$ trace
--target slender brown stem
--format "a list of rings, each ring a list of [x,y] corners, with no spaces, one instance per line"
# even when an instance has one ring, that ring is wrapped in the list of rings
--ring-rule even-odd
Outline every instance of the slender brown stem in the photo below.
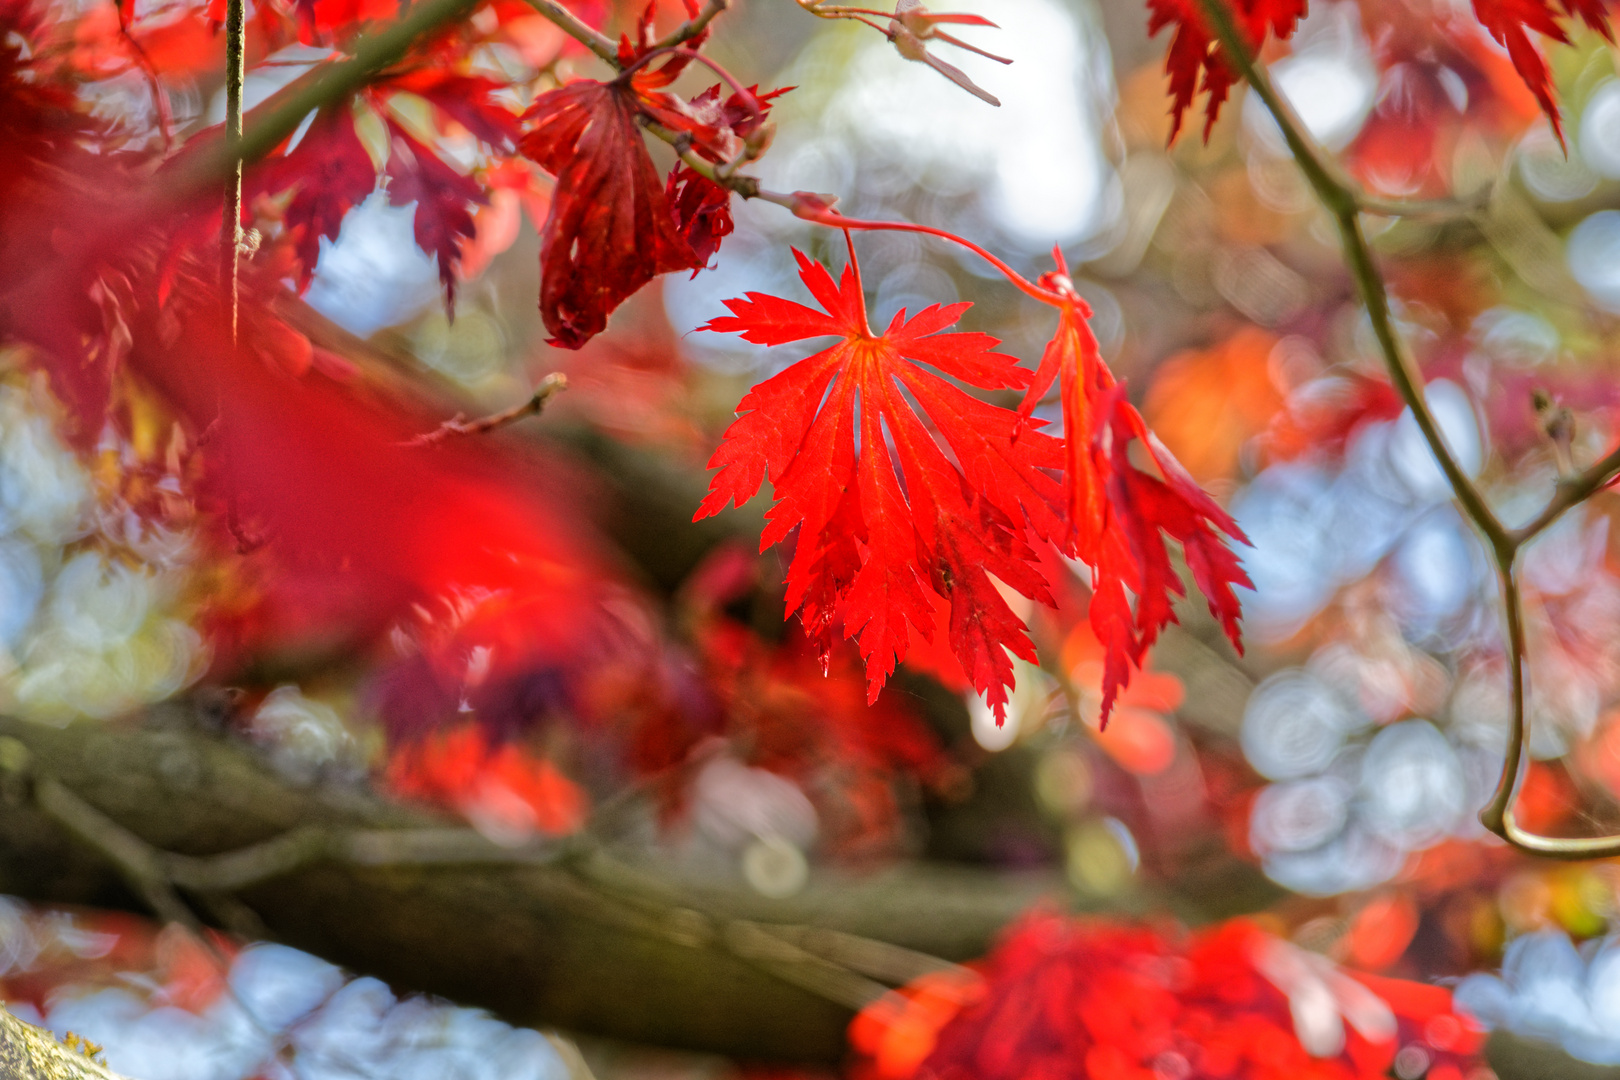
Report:
[[[678,46],[702,34],[707,28],[714,18],[728,9],[730,0],[709,0],[696,17],[683,24],[664,38],[656,43],[655,48],[669,48]]]
[[[1513,531],[1512,536],[1515,543],[1521,545],[1547,529],[1569,509],[1587,499],[1620,477],[1620,448],[1617,448],[1584,471],[1575,476],[1560,481],[1553,497],[1539,515],[1525,525]]]
[[[1363,299],[1392,383],[1411,412],[1466,517],[1487,542],[1498,571],[1506,629],[1511,707],[1504,766],[1494,795],[1479,816],[1483,826],[1518,849],[1555,858],[1590,859],[1620,855],[1620,835],[1585,838],[1550,838],[1520,828],[1512,812],[1529,738],[1527,698],[1527,653],[1522,594],[1515,569],[1518,551],[1568,510],[1620,476],[1620,448],[1579,475],[1561,484],[1544,510],[1527,525],[1512,531],[1503,526],[1452,453],[1423,394],[1421,378],[1398,336],[1391,314],[1387,286],[1373,258],[1359,219],[1362,213],[1400,213],[1399,205],[1367,199],[1313,144],[1287,102],[1279,96],[1254,58],[1221,0],[1199,0],[1224,52],[1272,115],[1305,178],[1338,227],[1348,267]]]
[[[529,399],[518,405],[475,421],[464,421],[459,417],[445,422],[433,431],[416,437],[409,445],[428,446],[439,444],[452,437],[484,434],[505,427],[526,417],[539,415],[552,396],[568,387],[567,377],[560,373],[552,373],[543,378]]]
[[[238,329],[240,255],[243,236],[241,227],[243,164],[241,149],[243,134],[243,86],[245,78],[245,0],[228,0],[225,25],[226,59],[226,113],[224,127],[225,149],[231,161],[225,184],[220,242],[220,284],[232,345],[236,344]]]

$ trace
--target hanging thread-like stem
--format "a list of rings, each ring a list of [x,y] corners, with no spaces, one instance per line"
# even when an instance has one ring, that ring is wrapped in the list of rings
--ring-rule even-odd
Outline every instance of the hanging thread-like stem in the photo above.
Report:
[[[241,222],[244,165],[240,151],[243,135],[243,86],[245,79],[245,0],[228,0],[225,25],[226,65],[226,102],[224,132],[225,146],[231,162],[225,181],[220,247],[219,283],[222,302],[233,347],[238,335],[239,289],[239,268],[243,237]]]

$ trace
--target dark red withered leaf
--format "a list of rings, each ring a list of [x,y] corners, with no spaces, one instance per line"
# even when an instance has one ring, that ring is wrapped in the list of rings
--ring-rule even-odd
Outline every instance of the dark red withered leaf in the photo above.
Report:
[[[604,329],[610,312],[654,277],[675,270],[700,268],[703,264],[678,231],[656,169],[643,142],[633,90],[624,84],[580,80],[541,96],[523,117],[534,124],[520,143],[520,151],[554,175],[558,183],[542,234],[540,310],[552,344],[576,350]]]

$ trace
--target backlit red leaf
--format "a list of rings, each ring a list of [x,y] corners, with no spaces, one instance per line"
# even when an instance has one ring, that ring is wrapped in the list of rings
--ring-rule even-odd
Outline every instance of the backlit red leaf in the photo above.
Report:
[[[1529,33],[1533,31],[1562,44],[1569,44],[1569,39],[1550,0],[1473,0],[1473,9],[1479,21],[1497,42],[1506,48],[1515,68],[1546,114],[1562,145],[1564,138],[1559,110],[1555,98],[1545,57]],[[1562,7],[1571,17],[1578,16],[1590,27],[1612,41],[1612,34],[1605,7],[1590,0],[1563,0]]]
[[[1059,381],[1067,456],[1063,500],[1067,529],[1055,537],[1067,553],[1092,567],[1094,592],[1088,620],[1105,653],[1101,721],[1105,726],[1115,700],[1164,626],[1177,620],[1171,598],[1185,593],[1170,557],[1165,537],[1179,541],[1194,579],[1231,642],[1241,651],[1239,628],[1240,607],[1233,586],[1253,586],[1220,534],[1248,542],[1236,524],[1200,487],[1151,432],[1108,369],[1087,323],[1091,310],[1074,291],[1060,252],[1054,252],[1059,272],[1043,276],[1042,283],[1064,297],[1057,333],[1047,347],[1020,411],[1026,417],[1055,380]],[[1136,466],[1129,453],[1130,443],[1139,441],[1161,476],[1156,477]],[[1134,613],[1127,592],[1135,597]]]
[[[1059,484],[1048,471],[1063,467],[1060,442],[1023,426],[1018,414],[983,403],[928,369],[986,389],[1023,387],[1030,374],[994,350],[997,340],[981,333],[946,333],[970,305],[931,306],[908,319],[902,309],[881,336],[872,334],[854,260],[836,285],[826,269],[795,251],[803,281],[821,309],[758,293],[726,302],[733,315],[713,319],[704,330],[738,333],[753,343],[772,345],[818,337],[838,337],[838,342],[755,387],[739,404],[739,413],[709,465],[718,470],[697,518],[752,498],[768,474],[775,490],[761,546],[769,546],[798,531],[788,575],[787,610],[799,613],[811,640],[825,657],[837,631],[856,639],[866,665],[872,699],[907,650],[914,629],[927,641],[935,634],[935,595],[948,601],[950,648],[998,716],[1004,711],[1013,670],[1007,652],[1035,659],[1023,624],[1002,599],[996,581],[1034,599],[1051,602],[1024,532],[1056,533]]]

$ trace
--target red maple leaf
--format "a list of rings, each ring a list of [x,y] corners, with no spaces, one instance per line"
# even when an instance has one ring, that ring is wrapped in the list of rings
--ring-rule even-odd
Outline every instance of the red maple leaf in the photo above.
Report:
[[[1560,113],[1553,94],[1548,66],[1542,53],[1527,31],[1535,31],[1561,44],[1568,44],[1570,40],[1560,22],[1558,12],[1548,0],[1473,0],[1473,9],[1478,20],[1497,42],[1506,48],[1515,68],[1546,114],[1562,146],[1564,142]],[[1590,27],[1612,42],[1613,38],[1606,9],[1599,0],[1560,0],[1563,10],[1573,17],[1578,16]]]
[[[1232,587],[1253,585],[1219,534],[1248,542],[1232,518],[1207,495],[1148,428],[1103,361],[1088,322],[1091,310],[1073,289],[1061,251],[1054,250],[1058,271],[1043,276],[1041,284],[1063,298],[1058,330],[1048,346],[1019,411],[1027,417],[1055,380],[1060,380],[1067,457],[1063,497],[1067,529],[1056,538],[1067,553],[1088,564],[1094,571],[1089,623],[1105,650],[1101,721],[1105,726],[1115,699],[1164,626],[1177,620],[1170,597],[1185,592],[1171,561],[1165,535],[1181,543],[1188,567],[1228,637],[1241,652],[1239,629],[1240,605]],[[1163,479],[1137,468],[1128,453],[1131,441],[1140,441]],[[1126,590],[1137,597],[1134,613]]]
[[[478,182],[457,172],[437,157],[432,150],[413,138],[391,119],[388,125],[392,136],[392,150],[387,168],[389,201],[393,206],[405,206],[415,201],[414,232],[418,247],[435,257],[445,291],[447,308],[453,308],[456,275],[462,240],[476,235],[472,214],[468,208],[471,203],[486,204],[489,198]]]
[[[377,187],[377,168],[355,130],[352,110],[345,105],[322,111],[291,152],[266,164],[254,178],[250,190],[269,192],[295,189],[282,219],[292,237],[299,264],[298,283],[300,290],[307,287],[318,260],[320,239],[337,239],[345,214]]]
[[[654,277],[674,270],[699,268],[702,263],[678,232],[656,170],[644,144],[637,118],[636,91],[628,80],[601,82],[582,80],[541,95],[523,118],[536,122],[520,143],[520,151],[557,177],[556,191],[542,234],[540,311],[553,345],[576,350],[605,328],[609,313]]]
[[[1045,538],[1061,532],[1055,471],[1063,466],[1060,441],[1022,427],[1018,414],[981,402],[921,365],[982,389],[1023,388],[1030,373],[994,350],[999,341],[980,333],[945,333],[971,305],[930,306],[908,319],[903,308],[880,336],[869,329],[854,248],[837,286],[826,269],[795,250],[802,278],[822,310],[758,292],[725,303],[732,312],[701,327],[767,345],[833,336],[838,342],[752,388],[709,465],[718,470],[696,519],[750,500],[769,473],[776,497],[762,539],[762,549],[799,533],[787,578],[787,603],[826,662],[837,629],[857,640],[866,667],[871,701],[910,645],[911,627],[932,641],[936,593],[949,602],[949,642],[972,682],[999,716],[1004,710],[1013,669],[1008,653],[1035,660],[1024,626],[1003,599],[990,575],[1027,597],[1052,602],[1024,537],[1026,525]]]
[[[1168,25],[1176,28],[1165,62],[1172,97],[1170,142],[1178,135],[1185,112],[1200,89],[1208,94],[1204,135],[1206,141],[1230,89],[1239,77],[1217,44],[1200,8],[1203,0],[1147,0],[1150,11],[1149,32],[1153,36]],[[1306,0],[1236,0],[1229,7],[1239,29],[1253,49],[1263,46],[1269,33],[1274,33],[1280,41],[1289,39],[1306,11]]]

